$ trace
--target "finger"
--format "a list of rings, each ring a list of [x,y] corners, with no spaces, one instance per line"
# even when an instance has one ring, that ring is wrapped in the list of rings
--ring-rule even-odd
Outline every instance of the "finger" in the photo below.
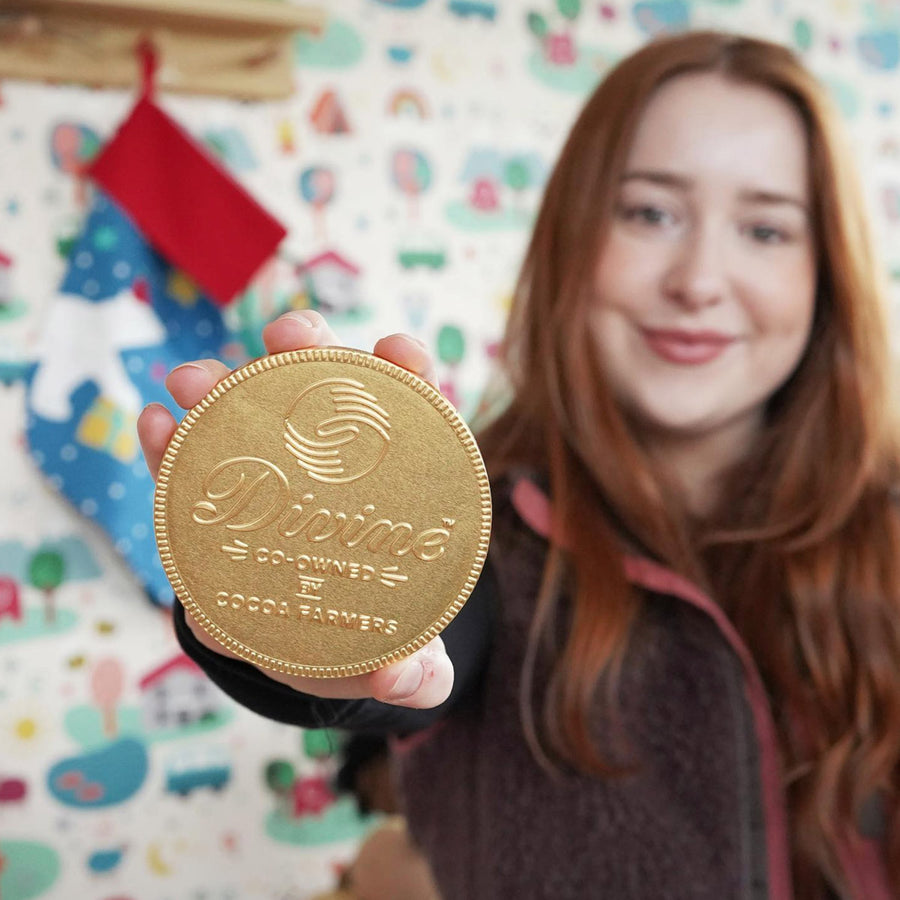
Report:
[[[454,670],[441,638],[437,637],[406,659],[372,673],[369,677],[374,699],[400,706],[415,708],[432,708],[447,699],[453,686]]]
[[[146,463],[154,479],[156,479],[162,459],[169,442],[177,427],[177,423],[172,415],[161,403],[151,403],[142,410],[137,422],[137,430]]]
[[[399,333],[384,337],[376,343],[373,352],[378,356],[396,364],[418,375],[437,388],[438,384],[437,370],[435,362],[424,343],[406,334]]]
[[[338,337],[331,329],[322,315],[312,310],[289,311],[268,324],[263,330],[262,335],[268,353],[275,353],[321,346],[335,346],[340,344]]]
[[[182,364],[171,371],[164,382],[176,403],[184,409],[190,409],[202,400],[217,383],[228,375],[230,370],[222,361],[212,359],[203,359]]]
[[[363,675],[332,679],[307,678],[261,669],[268,676],[289,686],[298,691],[315,696],[336,699],[371,698],[394,705],[415,708],[430,708],[438,705],[448,697],[453,686],[454,670],[442,641],[439,636],[408,657],[374,672]]]

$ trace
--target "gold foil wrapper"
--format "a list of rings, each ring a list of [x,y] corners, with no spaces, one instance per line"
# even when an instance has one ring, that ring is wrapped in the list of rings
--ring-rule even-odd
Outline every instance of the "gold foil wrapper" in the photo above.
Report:
[[[266,356],[231,373],[185,416],[172,439],[160,466],[153,519],[162,563],[178,597],[197,622],[223,646],[258,666],[302,676],[339,677],[371,671],[418,650],[450,622],[472,592],[487,555],[491,521],[491,500],[487,475],[473,435],[454,408],[425,380],[374,355],[340,348],[318,348]]]

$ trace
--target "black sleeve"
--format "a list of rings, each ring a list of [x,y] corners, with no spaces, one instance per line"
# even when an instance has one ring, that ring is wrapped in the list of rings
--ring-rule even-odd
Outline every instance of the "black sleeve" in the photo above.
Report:
[[[427,727],[476,691],[490,645],[496,601],[496,579],[488,562],[471,596],[454,619],[441,633],[455,672],[454,685],[449,698],[437,708],[422,710],[399,707],[369,699],[353,700],[328,700],[300,693],[268,677],[250,663],[224,656],[207,648],[196,639],[186,623],[184,610],[177,598],[174,607],[174,622],[176,635],[185,653],[201,666],[211,680],[236,701],[254,712],[277,721],[309,728],[335,727],[359,732],[394,733],[404,734]]]

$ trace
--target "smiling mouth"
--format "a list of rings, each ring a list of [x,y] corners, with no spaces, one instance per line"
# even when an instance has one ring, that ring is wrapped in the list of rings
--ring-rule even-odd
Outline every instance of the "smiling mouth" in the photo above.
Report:
[[[705,331],[690,332],[686,331],[641,328],[641,333],[650,349],[659,357],[668,362],[679,365],[702,365],[717,359],[735,342],[735,338],[717,332]]]

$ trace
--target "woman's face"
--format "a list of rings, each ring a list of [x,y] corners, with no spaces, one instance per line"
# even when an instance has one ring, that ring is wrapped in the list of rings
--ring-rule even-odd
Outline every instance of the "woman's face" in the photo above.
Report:
[[[744,446],[760,426],[766,401],[787,380],[799,362],[809,337],[814,309],[816,258],[811,220],[806,133],[798,113],[781,96],[760,87],[731,82],[716,74],[681,75],[663,85],[652,97],[638,127],[618,193],[614,221],[596,273],[597,304],[592,322],[616,397],[651,438],[723,438]]]

